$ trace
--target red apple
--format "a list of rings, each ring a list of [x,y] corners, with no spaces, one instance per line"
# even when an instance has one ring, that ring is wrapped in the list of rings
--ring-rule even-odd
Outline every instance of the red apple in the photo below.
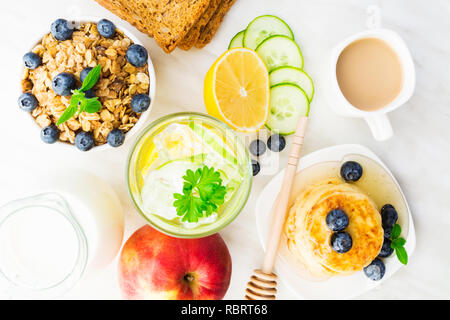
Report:
[[[182,299],[197,300],[222,299],[229,286],[232,268],[231,259],[227,246],[219,234],[197,239],[185,239],[170,237],[146,225],[135,232],[127,241],[122,250],[119,262],[119,282],[123,295],[127,299]]]

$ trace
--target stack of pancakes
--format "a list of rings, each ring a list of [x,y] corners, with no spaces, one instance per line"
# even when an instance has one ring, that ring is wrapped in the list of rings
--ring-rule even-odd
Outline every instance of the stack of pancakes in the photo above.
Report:
[[[384,235],[381,222],[381,216],[372,200],[355,186],[344,182],[338,179],[328,179],[317,184],[308,186],[298,197],[290,210],[284,229],[284,234],[287,239],[287,246],[289,251],[300,263],[304,265],[313,277],[320,278],[327,278],[337,275],[348,275],[361,270],[375,259],[381,250]],[[346,213],[349,219],[349,226],[344,230],[352,236],[353,246],[347,253],[338,253],[333,250],[330,244],[330,238],[333,232],[328,227],[326,223],[326,216],[332,209],[341,209]]]
[[[154,38],[158,44],[165,52],[169,53],[174,50],[177,46],[185,50],[188,50],[193,47],[202,48],[209,43],[218,29],[226,14],[236,0],[128,0],[95,0],[100,4],[112,12],[136,27],[140,31],[145,33]]]

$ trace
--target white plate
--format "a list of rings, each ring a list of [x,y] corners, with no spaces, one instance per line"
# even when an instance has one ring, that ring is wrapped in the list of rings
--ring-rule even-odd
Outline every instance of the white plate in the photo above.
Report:
[[[391,257],[383,259],[386,266],[386,271],[385,275],[381,281],[373,281],[367,278],[363,272],[358,272],[350,276],[340,277],[333,277],[324,281],[310,281],[298,275],[288,263],[279,255],[275,267],[275,271],[284,285],[293,291],[299,299],[348,299],[354,297],[370,290],[385,281],[403,266],[393,253]],[[399,188],[405,202],[409,219],[405,222],[409,224],[405,247],[410,257],[415,249],[416,238],[413,221],[410,210],[403,193],[395,178],[386,166],[374,153],[364,146],[353,144],[345,144],[322,149],[302,157],[299,162],[298,171],[315,164],[327,161],[341,161],[346,155],[353,154],[357,154],[365,156],[377,161],[391,176]],[[284,170],[276,175],[267,185],[261,193],[256,203],[255,209],[257,230],[260,241],[265,250],[269,227],[269,222],[272,208],[281,186]]]

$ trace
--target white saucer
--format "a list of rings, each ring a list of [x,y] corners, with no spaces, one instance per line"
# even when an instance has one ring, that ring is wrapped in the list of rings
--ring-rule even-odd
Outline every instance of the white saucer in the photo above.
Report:
[[[377,286],[391,276],[403,266],[398,260],[394,253],[391,257],[383,259],[386,266],[386,273],[382,280],[378,281],[373,281],[367,278],[362,271],[350,276],[338,277],[334,277],[324,281],[313,281],[307,280],[298,275],[286,261],[278,256],[275,268],[275,272],[279,277],[283,284],[294,292],[299,299],[348,299],[364,293]],[[381,164],[391,176],[398,186],[405,200],[409,218],[407,222],[409,224],[405,247],[410,258],[414,250],[416,242],[415,231],[413,221],[410,210],[405,197],[395,178],[383,162],[371,151],[367,148],[361,145],[351,144],[345,144],[322,149],[314,152],[302,157],[299,162],[298,171],[315,164],[327,161],[341,161],[346,155],[353,154],[359,154],[370,158]],[[261,193],[256,203],[255,209],[257,230],[260,241],[265,250],[269,227],[269,220],[272,208],[281,186],[284,170],[276,175],[267,185]],[[402,230],[406,227],[402,225]]]

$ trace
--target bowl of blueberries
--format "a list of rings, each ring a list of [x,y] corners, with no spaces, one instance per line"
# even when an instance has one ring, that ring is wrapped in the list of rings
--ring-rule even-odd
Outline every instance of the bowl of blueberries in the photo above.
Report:
[[[82,17],[75,19],[57,19],[49,25],[50,29],[23,55],[22,63],[21,92],[18,99],[18,108],[29,114],[34,126],[41,132],[36,134],[45,143],[68,149],[77,149],[81,151],[100,150],[119,147],[134,134],[144,127],[151,111],[155,96],[156,80],[153,64],[147,50],[135,35],[125,27],[116,22],[94,17]]]

